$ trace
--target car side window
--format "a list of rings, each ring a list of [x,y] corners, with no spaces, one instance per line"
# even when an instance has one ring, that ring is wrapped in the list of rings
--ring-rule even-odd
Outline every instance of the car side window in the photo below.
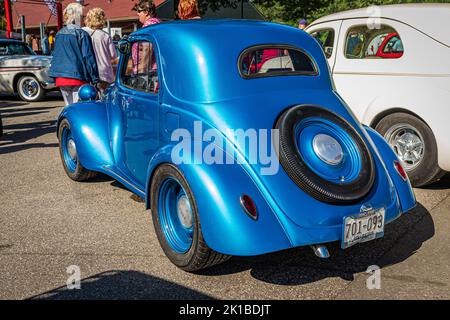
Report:
[[[365,25],[351,27],[346,35],[345,57],[349,59],[396,59],[401,57],[404,54],[403,43],[399,34],[394,28],[386,25],[381,25],[380,28],[374,29],[370,29]]]
[[[145,41],[139,41],[132,44],[130,52],[126,55],[121,73],[121,83],[125,86],[137,90],[150,93],[157,93],[159,88],[158,74],[155,51],[152,43]]]
[[[322,48],[324,52],[327,59],[328,59],[332,56],[333,52],[335,35],[335,31],[332,29],[321,29],[323,30],[318,30],[311,33],[311,36],[316,39],[316,40]]]

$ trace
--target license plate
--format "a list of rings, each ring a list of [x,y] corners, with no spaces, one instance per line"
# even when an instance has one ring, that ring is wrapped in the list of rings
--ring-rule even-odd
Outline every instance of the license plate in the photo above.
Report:
[[[385,208],[375,210],[373,209],[363,213],[345,217],[344,219],[342,243],[341,244],[342,249],[345,249],[354,245],[355,244],[370,241],[384,236],[385,212]]]

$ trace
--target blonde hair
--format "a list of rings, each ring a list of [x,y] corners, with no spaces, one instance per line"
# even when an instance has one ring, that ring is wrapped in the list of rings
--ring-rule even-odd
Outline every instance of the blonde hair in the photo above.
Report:
[[[71,24],[75,24],[79,26],[81,25],[81,20],[83,12],[83,8],[81,4],[77,3],[71,3],[64,9],[63,16],[64,22],[66,25]]]
[[[106,18],[104,10],[100,8],[93,8],[88,11],[88,12],[84,21],[86,26],[92,29],[101,29],[105,26],[106,22]]]
[[[195,0],[180,0],[178,7],[178,16],[183,20],[195,18],[200,16],[198,8],[197,1]]]

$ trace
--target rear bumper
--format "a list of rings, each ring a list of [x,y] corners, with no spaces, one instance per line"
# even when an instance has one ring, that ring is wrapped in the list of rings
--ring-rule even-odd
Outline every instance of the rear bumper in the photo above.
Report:
[[[57,88],[55,84],[55,82],[50,82],[44,81],[42,82],[41,83],[42,87],[46,90],[52,90]]]

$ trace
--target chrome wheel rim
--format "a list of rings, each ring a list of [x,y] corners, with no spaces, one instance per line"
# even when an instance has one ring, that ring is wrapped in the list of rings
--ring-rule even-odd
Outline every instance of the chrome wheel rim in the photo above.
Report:
[[[157,208],[159,217],[160,227],[167,242],[174,251],[181,254],[188,252],[193,243],[194,231],[194,216],[189,199],[186,192],[180,183],[174,177],[169,177],[163,181],[159,191],[158,208]]]
[[[32,98],[36,97],[39,93],[40,87],[39,83],[33,78],[26,78],[21,84],[21,90],[24,96],[29,97],[27,98]]]
[[[392,148],[403,165],[406,171],[410,171],[417,167],[422,161],[424,157],[426,147],[422,136],[418,130],[409,124],[399,124],[390,128],[386,133],[384,137]]]
[[[72,173],[76,172],[77,164],[77,154],[75,141],[74,141],[70,130],[66,127],[65,127],[62,132],[61,140],[60,145],[62,149],[62,153],[64,162],[67,169]]]
[[[67,147],[69,155],[72,160],[76,161],[77,157],[76,145],[75,144],[74,140],[71,138],[70,138],[67,143]]]

